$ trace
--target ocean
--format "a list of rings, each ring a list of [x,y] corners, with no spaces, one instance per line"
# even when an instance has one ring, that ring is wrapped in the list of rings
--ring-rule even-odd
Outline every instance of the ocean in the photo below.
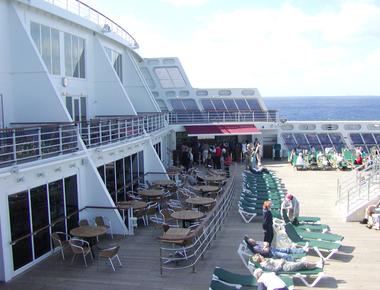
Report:
[[[362,121],[367,121],[380,120],[380,96],[346,96],[320,97],[314,96],[316,97],[265,97],[264,101],[268,108],[274,110],[278,110],[280,114],[280,118],[289,120],[290,121],[326,121],[330,120],[335,121],[343,120]]]

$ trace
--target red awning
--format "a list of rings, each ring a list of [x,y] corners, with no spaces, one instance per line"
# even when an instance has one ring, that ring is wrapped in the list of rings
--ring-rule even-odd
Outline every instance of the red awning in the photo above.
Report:
[[[186,131],[188,134],[188,136],[207,135],[244,135],[261,134],[260,130],[253,125],[199,125],[195,125],[193,126],[185,126]]]

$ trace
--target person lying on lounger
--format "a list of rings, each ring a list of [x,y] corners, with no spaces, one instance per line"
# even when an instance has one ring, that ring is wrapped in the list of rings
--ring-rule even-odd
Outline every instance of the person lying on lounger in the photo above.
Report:
[[[282,259],[278,259],[266,258],[259,254],[255,254],[251,259],[255,263],[260,264],[260,268],[265,271],[276,272],[294,272],[304,270],[319,268],[323,268],[323,260],[321,259],[318,263],[305,261],[293,262]]]
[[[272,258],[281,258],[288,261],[294,261],[294,257],[290,254],[303,254],[307,252],[307,248],[280,248],[272,247],[266,242],[256,241],[252,239],[245,235],[244,239],[250,251],[254,254],[259,254],[265,257]]]
[[[257,281],[257,289],[260,290],[273,290],[271,289],[280,290],[288,290],[288,288],[282,279],[275,274],[276,273],[270,272],[264,273],[262,269],[256,269],[253,274]]]

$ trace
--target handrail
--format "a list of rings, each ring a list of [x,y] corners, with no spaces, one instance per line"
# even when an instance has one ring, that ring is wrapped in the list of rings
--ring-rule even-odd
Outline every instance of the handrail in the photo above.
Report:
[[[337,180],[337,196],[336,205],[342,207],[347,215],[353,207],[358,206],[362,202],[370,200],[380,193],[380,161],[378,158],[373,160],[373,164],[367,167],[361,166],[361,170],[354,170],[350,176],[343,178]]]
[[[160,272],[163,276],[163,270],[175,270],[188,268],[192,267],[193,271],[195,271],[195,266],[202,257],[220,229],[228,213],[231,206],[234,193],[235,181],[235,177],[232,176],[228,189],[218,201],[213,209],[208,214],[208,218],[200,224],[194,233],[190,233],[187,238],[195,238],[195,241],[191,245],[180,248],[172,248],[160,247]],[[183,257],[176,257],[175,253],[183,249],[186,252],[192,252]],[[175,261],[170,265],[165,263],[169,261]],[[198,235],[197,229],[201,230],[201,234]],[[176,262],[182,262],[182,265],[181,265]]]
[[[271,110],[269,111],[249,111],[247,112],[231,111],[173,111],[169,112],[169,124],[191,124],[224,123],[240,123],[263,122],[278,122],[279,120],[278,111]]]
[[[90,6],[78,0],[44,0],[44,1],[84,18],[102,27],[104,33],[111,32],[111,31],[115,33],[126,41],[132,49],[136,49],[140,47],[137,42],[131,34],[121,26],[102,13],[98,11]]]

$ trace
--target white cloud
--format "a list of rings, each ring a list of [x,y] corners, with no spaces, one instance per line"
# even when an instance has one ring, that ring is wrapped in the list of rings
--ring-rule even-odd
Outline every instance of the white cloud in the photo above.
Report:
[[[161,0],[161,2],[178,7],[191,6],[200,6],[205,4],[208,0]]]

